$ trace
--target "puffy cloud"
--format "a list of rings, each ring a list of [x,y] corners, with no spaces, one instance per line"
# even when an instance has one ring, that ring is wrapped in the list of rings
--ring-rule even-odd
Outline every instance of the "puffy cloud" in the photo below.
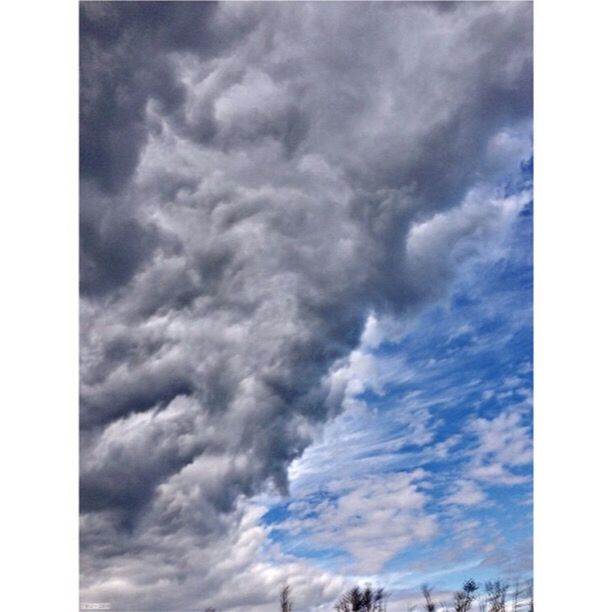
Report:
[[[191,607],[215,581],[205,576],[193,590],[179,588],[181,577],[216,563],[204,555],[186,562],[197,535],[204,548],[227,537],[239,515],[237,501],[271,487],[286,491],[288,465],[302,454],[323,422],[340,411],[345,390],[332,384],[334,373],[357,345],[370,313],[383,317],[415,311],[444,290],[452,273],[443,254],[447,242],[457,254],[465,237],[477,236],[498,221],[500,207],[483,200],[467,224],[452,212],[475,186],[499,170],[500,158],[518,142],[511,135],[522,131],[531,109],[531,6],[521,3],[464,4],[443,12],[429,3],[399,4],[285,3],[92,3],[81,5],[81,215],[82,495],[85,593],[113,597],[118,607],[155,597],[167,607]],[[426,283],[416,261],[433,266]]]
[[[407,267],[407,276],[415,294],[421,295],[422,299],[434,299],[442,295],[461,264],[483,251],[487,250],[489,258],[494,259],[495,244],[503,244],[504,232],[508,230],[519,212],[530,200],[531,194],[528,190],[509,196],[497,194],[491,189],[479,188],[469,192],[461,205],[443,213],[438,213],[425,222],[413,225],[407,237],[406,248],[408,256]]]
[[[205,609],[210,606],[219,609],[265,612],[276,607],[279,593],[284,584],[291,584],[293,598],[298,609],[328,609],[347,583],[344,577],[317,568],[302,560],[293,558],[273,550],[265,550],[266,531],[259,523],[261,508],[241,502],[232,517],[226,516],[222,527],[214,535],[195,532],[184,525],[171,530],[160,524],[150,524],[128,547],[104,539],[105,527],[99,516],[86,515],[82,527],[90,538],[100,538],[94,555],[90,546],[84,548],[81,559],[83,570],[81,599],[86,602],[107,602],[112,608],[153,610],[160,609],[184,609],[188,601],[191,609]]]
[[[478,486],[475,482],[467,480],[462,480],[457,483],[452,494],[446,498],[445,503],[450,504],[454,504],[462,506],[472,506],[482,504],[486,499],[486,495]]]
[[[469,474],[476,479],[493,483],[510,485],[523,483],[529,480],[529,475],[513,473],[512,468],[530,466],[532,459],[532,440],[530,424],[530,416],[526,414],[524,405],[507,409],[492,419],[479,418],[474,421],[473,426],[479,442],[472,453],[472,459]]]

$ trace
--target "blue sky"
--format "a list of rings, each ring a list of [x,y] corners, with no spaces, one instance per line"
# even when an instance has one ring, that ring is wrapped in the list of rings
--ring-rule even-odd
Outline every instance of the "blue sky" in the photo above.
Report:
[[[396,593],[413,590],[427,581],[442,590],[456,589],[463,579],[527,579],[531,573],[532,503],[532,206],[531,191],[532,159],[523,159],[517,171],[498,178],[493,188],[494,197],[506,202],[515,198],[509,219],[484,239],[474,238],[465,255],[456,256],[457,276],[445,296],[408,320],[385,325],[371,316],[359,348],[354,351],[342,373],[349,381],[344,403],[346,411],[325,427],[318,441],[291,467],[290,497],[282,499],[262,498],[268,509],[262,518],[270,543],[277,544],[286,555],[304,558],[325,569],[387,586]],[[373,537],[365,542],[352,536],[364,530]]]

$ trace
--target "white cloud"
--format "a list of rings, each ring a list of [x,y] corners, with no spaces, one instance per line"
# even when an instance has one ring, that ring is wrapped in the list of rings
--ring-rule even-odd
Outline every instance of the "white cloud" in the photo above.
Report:
[[[470,452],[471,459],[467,472],[471,478],[494,485],[515,485],[529,482],[530,476],[523,474],[517,474],[513,469],[529,466],[532,461],[532,437],[529,422],[531,412],[526,408],[530,406],[530,400],[526,399],[522,404],[512,406],[491,419],[481,418],[476,419],[472,422],[471,427],[477,438],[477,444]]]
[[[472,506],[481,505],[486,499],[486,495],[482,490],[475,482],[467,480],[460,480],[455,487],[453,493],[445,498],[445,504],[454,504],[462,506]]]
[[[459,267],[472,260],[482,258],[484,254],[488,260],[502,257],[507,247],[504,239],[520,211],[531,199],[531,192],[527,190],[505,197],[500,196],[495,189],[482,184],[469,192],[461,205],[448,211],[437,213],[428,220],[413,226],[406,240],[407,267],[410,281],[416,290],[431,294],[431,297],[441,297],[448,288],[450,280],[454,278]]]
[[[294,511],[298,511],[298,516],[280,527],[307,532],[307,538],[313,545],[325,548],[334,547],[349,552],[355,561],[351,571],[362,573],[376,573],[396,554],[411,544],[431,538],[437,531],[436,516],[427,512],[426,505],[428,498],[418,483],[427,475],[421,469],[411,473],[387,473],[367,476],[354,481],[337,481],[329,484],[328,493],[333,495],[321,502],[292,507]]]

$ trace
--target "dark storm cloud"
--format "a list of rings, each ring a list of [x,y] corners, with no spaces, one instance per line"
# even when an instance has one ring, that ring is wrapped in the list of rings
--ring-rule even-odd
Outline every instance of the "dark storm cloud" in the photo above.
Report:
[[[201,60],[220,55],[249,30],[248,17],[226,24],[216,18],[218,4],[211,2],[192,3],[186,2],[120,2],[86,2],[80,6],[81,116],[81,172],[83,177],[92,178],[103,191],[115,193],[125,186],[138,162],[140,151],[149,133],[145,121],[145,107],[148,101],[155,101],[166,114],[172,114],[184,105],[186,94],[168,55],[173,52],[196,53]]]
[[[402,313],[416,311],[434,291],[418,284],[449,282],[415,274],[405,242],[411,226],[457,204],[486,171],[489,142],[499,131],[531,118],[531,7],[525,3],[466,3],[441,12],[440,5],[360,3],[89,3],[81,5],[81,60],[82,496],[84,557],[89,574],[112,578],[113,568],[96,562],[120,536],[123,560],[146,543],[165,555],[177,554],[177,542],[226,530],[238,499],[271,484],[286,489],[288,464],[302,453],[319,425],[338,411],[343,392],[329,374],[356,345],[369,312]],[[109,590],[100,601],[115,597]]]
[[[88,2],[80,4],[80,171],[83,188],[81,195],[81,290],[85,293],[105,294],[129,281],[142,262],[152,251],[156,238],[155,232],[140,221],[125,198],[106,219],[101,219],[99,197],[116,196],[126,187],[136,168],[151,127],[145,122],[146,104],[153,101],[166,116],[176,115],[175,120],[184,133],[187,128],[181,115],[186,97],[185,89],[172,65],[170,54],[179,52],[196,54],[201,61],[223,54],[251,27],[248,13],[228,24],[217,18],[217,5],[213,3],[151,2]],[[214,134],[214,125],[201,121],[197,128],[188,130],[191,138],[205,140]]]

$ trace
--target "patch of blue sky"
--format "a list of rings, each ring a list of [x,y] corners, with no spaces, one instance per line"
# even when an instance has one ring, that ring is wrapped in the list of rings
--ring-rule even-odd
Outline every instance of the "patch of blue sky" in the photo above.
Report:
[[[419,472],[414,485],[424,498],[415,493],[418,520],[432,519],[435,528],[417,535],[398,549],[388,542],[388,554],[382,554],[374,573],[390,588],[409,588],[434,579],[440,587],[454,588],[467,574],[483,581],[501,575],[514,576],[530,574],[532,466],[530,452],[532,433],[531,402],[532,380],[532,203],[529,197],[513,219],[510,232],[488,253],[482,253],[461,266],[447,297],[423,310],[403,335],[360,350],[365,370],[377,370],[374,376],[363,375],[360,387],[349,396],[345,412],[326,426],[321,438],[292,466],[290,499],[272,503],[262,519],[270,538],[288,554],[309,559],[327,569],[356,573],[349,560],[363,553],[351,553],[336,535],[324,546],[320,526],[333,515],[333,529],[339,530],[339,490],[366,486],[372,476]],[[522,163],[519,173],[499,185],[504,197],[530,192],[533,164],[530,159]],[[363,517],[350,515],[347,519],[353,528]]]
[[[346,552],[336,547],[332,547],[310,544],[308,539],[292,537],[282,530],[271,530],[268,535],[270,542],[280,544],[284,554],[303,559],[307,559],[313,561],[316,565],[322,569],[333,571],[340,567],[349,565],[351,560],[350,555]]]

